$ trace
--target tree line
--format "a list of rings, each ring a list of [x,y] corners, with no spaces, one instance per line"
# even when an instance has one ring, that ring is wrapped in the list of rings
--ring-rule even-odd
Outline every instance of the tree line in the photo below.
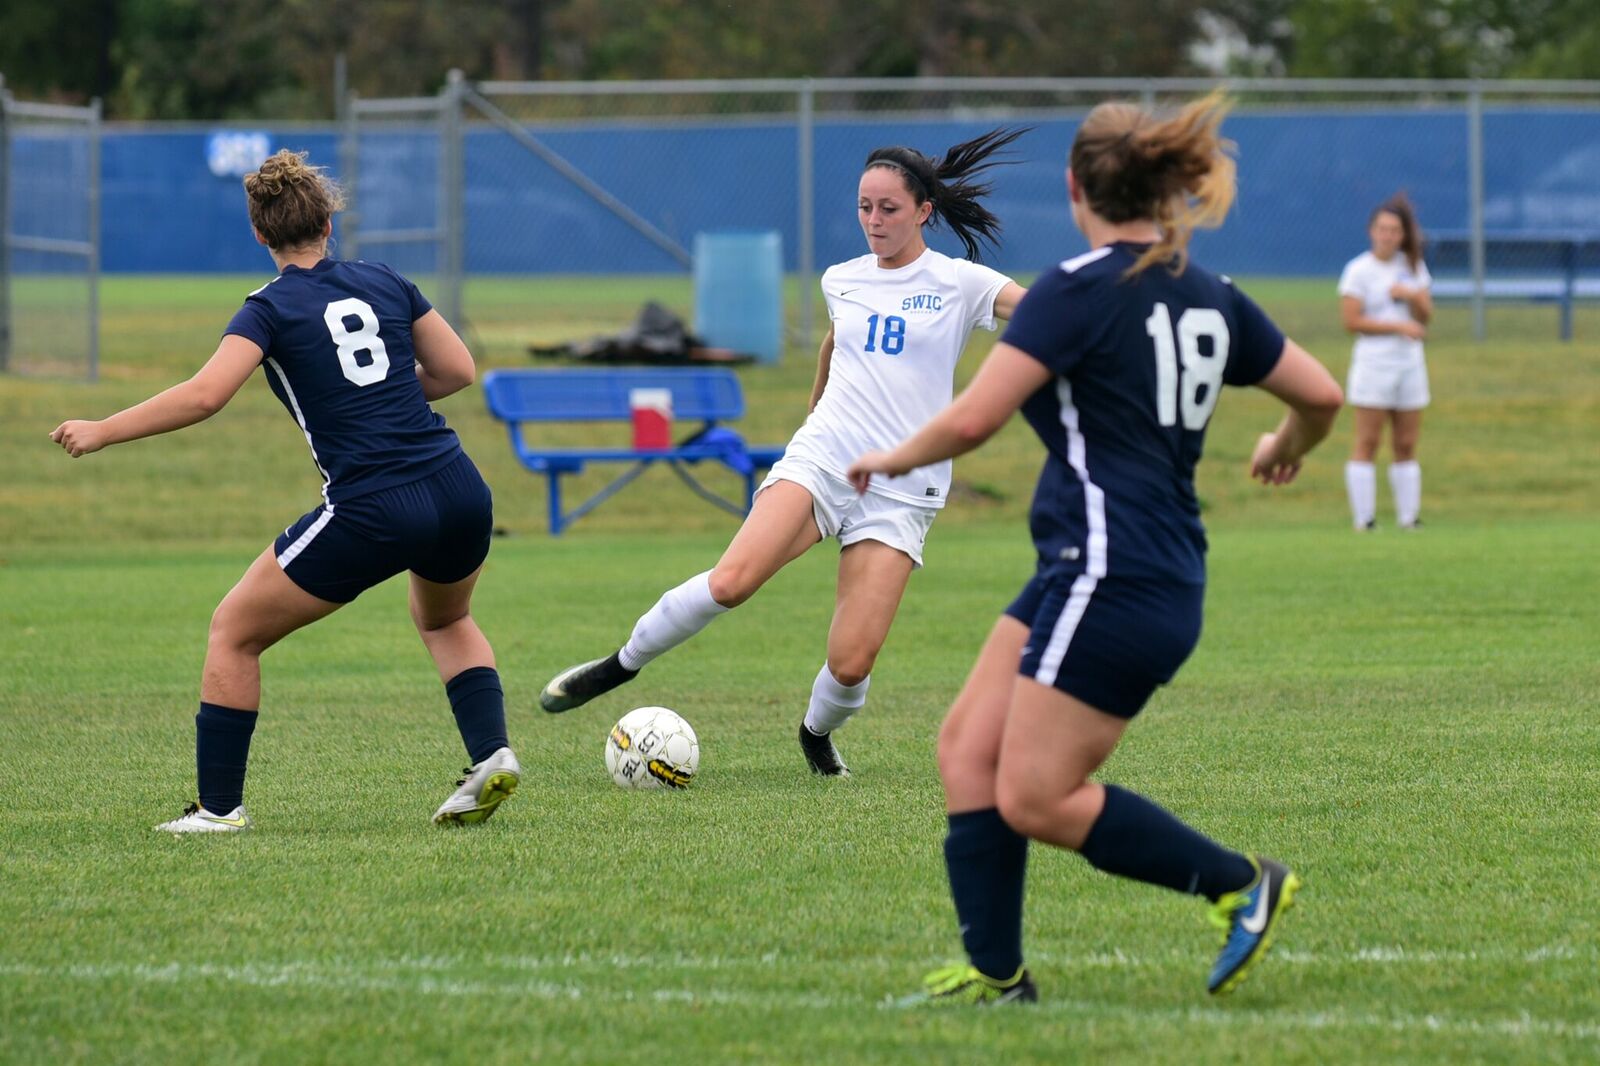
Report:
[[[343,55],[349,87],[367,96],[432,94],[453,66],[478,79],[527,80],[840,76],[1156,76],[1230,74],[1340,77],[1600,77],[1600,22],[1588,0],[868,0],[492,0],[0,0],[0,71],[12,92],[26,98],[79,102],[98,95],[111,119],[327,119],[335,110],[335,57]]]

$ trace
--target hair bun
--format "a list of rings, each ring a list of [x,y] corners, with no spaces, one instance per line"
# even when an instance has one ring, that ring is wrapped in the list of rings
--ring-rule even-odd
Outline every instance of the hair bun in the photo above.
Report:
[[[249,202],[252,224],[271,248],[300,247],[321,238],[333,213],[343,208],[343,198],[337,184],[326,177],[321,168],[309,164],[306,153],[282,149],[262,161],[258,169],[244,176],[243,183]]]
[[[279,196],[289,187],[318,177],[318,170],[307,163],[307,153],[281,149],[261,162],[256,172],[245,177],[246,190],[252,197],[261,198]]]

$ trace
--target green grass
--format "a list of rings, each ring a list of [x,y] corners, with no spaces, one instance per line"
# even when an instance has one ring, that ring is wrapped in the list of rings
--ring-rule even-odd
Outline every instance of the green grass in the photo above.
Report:
[[[1039,1010],[939,1015],[882,1006],[959,948],[942,874],[934,731],[984,632],[1029,570],[1023,514],[1038,452],[1019,425],[957,469],[968,488],[941,519],[878,669],[870,708],[839,739],[858,776],[828,784],[806,776],[792,738],[831,614],[834,552],[819,549],[617,697],[558,719],[531,710],[537,687],[560,666],[611,647],[664,586],[711,563],[734,523],[654,474],[557,541],[543,536],[540,484],[518,470],[475,394],[442,405],[493,484],[506,537],[498,540],[474,610],[497,648],[526,777],[523,791],[481,830],[441,833],[427,819],[450,788],[461,753],[437,679],[405,617],[403,586],[393,581],[269,653],[248,799],[259,828],[237,838],[172,841],[151,832],[192,790],[192,718],[208,613],[269,536],[315,502],[316,481],[297,432],[257,383],[209,425],[71,463],[43,438],[61,417],[98,415],[153,392],[202,360],[248,281],[113,281],[107,285],[106,378],[100,385],[0,378],[0,781],[0,894],[0,1061],[616,1060],[663,1052],[692,1061],[1348,1061],[1591,1062],[1600,1052],[1595,992],[1600,714],[1597,425],[1600,373],[1592,347],[1559,344],[1546,314],[1490,321],[1503,343],[1469,344],[1462,311],[1445,311],[1429,353],[1436,397],[1423,439],[1429,531],[1350,535],[1338,475],[1348,424],[1288,492],[1268,493],[1242,480],[1243,457],[1272,410],[1249,393],[1222,401],[1201,482],[1214,544],[1206,632],[1198,652],[1134,727],[1105,776],[1146,792],[1218,838],[1289,858],[1308,882],[1274,955],[1231,1001],[1210,1001],[1202,986],[1215,941],[1196,901],[1095,874],[1074,856],[1034,849],[1027,920],[1029,957],[1045,996]],[[517,365],[522,337],[580,335],[620,325],[649,285],[579,281],[535,289],[495,280],[479,298],[487,364]],[[701,732],[702,776],[685,794],[623,794],[602,773],[604,731],[624,709],[649,701],[679,708]],[[781,441],[802,416],[810,363],[795,352],[782,368],[746,371],[750,436]],[[1333,328],[1324,284],[1255,286],[1271,313],[1342,372],[1346,343]]]

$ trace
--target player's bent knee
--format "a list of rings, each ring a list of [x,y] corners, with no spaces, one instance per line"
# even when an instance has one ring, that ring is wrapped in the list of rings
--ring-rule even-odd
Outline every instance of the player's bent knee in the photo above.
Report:
[[[425,634],[434,633],[448,628],[470,618],[470,609],[464,608],[451,613],[440,612],[426,613],[413,604],[411,615],[415,626],[420,633]]]
[[[1095,796],[1082,786],[1065,796],[1035,787],[1025,787],[1001,777],[996,783],[996,805],[1003,820],[1016,832],[1025,836],[1077,848],[1086,837],[1098,813]]]
[[[937,762],[941,780],[948,782],[960,778],[963,774],[976,760],[974,754],[963,745],[963,732],[960,727],[947,720],[939,733],[936,750]]]
[[[1016,782],[1001,778],[996,782],[996,806],[1002,818],[1015,832],[1030,838],[1037,838],[1049,835],[1051,808],[1038,792],[1018,786]]]
[[[851,687],[861,684],[870,675],[876,656],[863,656],[858,654],[838,661],[829,659],[829,669],[840,686]]]
[[[940,779],[948,792],[956,790],[966,791],[973,787],[986,785],[992,791],[996,770],[995,761],[985,752],[968,743],[963,743],[958,735],[947,741],[942,735],[937,750],[937,762]]]
[[[213,614],[208,632],[207,652],[220,652],[258,656],[272,643],[258,635],[225,599]]]
[[[1103,809],[1103,799],[1100,790],[1081,785],[1063,801],[1056,806],[1056,825],[1062,837],[1070,840],[1075,849],[1080,848]]]
[[[744,566],[719,564],[708,576],[708,588],[713,600],[722,607],[729,608],[737,607],[750,598],[761,585]]]

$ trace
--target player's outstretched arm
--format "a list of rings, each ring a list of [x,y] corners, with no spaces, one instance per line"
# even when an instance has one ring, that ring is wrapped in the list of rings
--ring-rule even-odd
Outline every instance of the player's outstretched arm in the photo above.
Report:
[[[1016,308],[1027,291],[1024,287],[1015,282],[1010,282],[1001,289],[995,298],[993,312],[995,317],[1007,321],[1011,319]]]
[[[971,451],[993,436],[1033,393],[1046,384],[1053,374],[1048,367],[1013,345],[998,342],[967,388],[919,431],[889,452],[869,452],[854,462],[846,473],[858,492],[865,492],[873,474],[901,475],[917,468]]]
[[[475,378],[475,366],[471,353],[447,321],[435,310],[431,310],[413,323],[413,346],[416,358],[416,373],[422,385],[425,398],[430,401],[446,397],[472,384]]]
[[[1343,401],[1343,393],[1336,381],[1321,363],[1293,341],[1286,340],[1283,353],[1272,371],[1258,385],[1285,403],[1290,409],[1276,430],[1261,437],[1253,454],[1250,473],[1265,484],[1280,485],[1290,483],[1298,473],[1304,456],[1330,432]]]
[[[108,446],[180,429],[204,420],[223,408],[260,364],[263,352],[257,344],[238,335],[225,335],[216,352],[194,376],[137,405],[101,420],[69,420],[59,425],[49,436],[74,458],[94,452]]]

